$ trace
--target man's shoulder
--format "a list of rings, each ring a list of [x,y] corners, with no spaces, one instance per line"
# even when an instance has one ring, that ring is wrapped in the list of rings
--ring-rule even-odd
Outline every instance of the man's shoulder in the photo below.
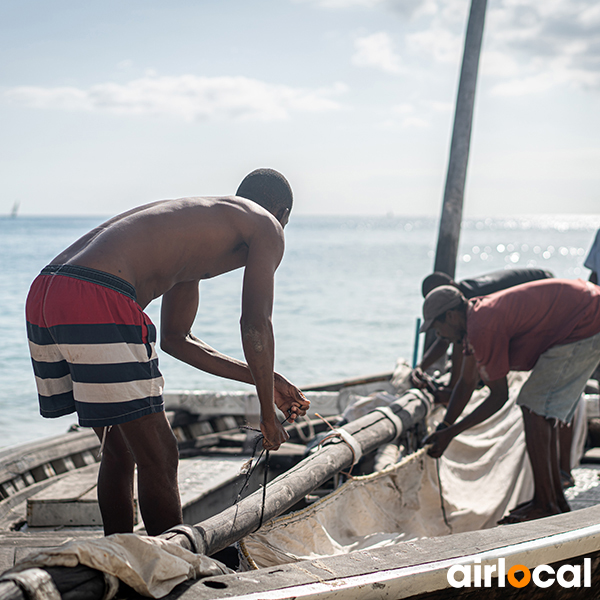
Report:
[[[505,269],[492,272],[469,279],[465,279],[458,283],[459,288],[467,298],[472,298],[478,296],[484,296],[519,285],[533,281],[554,278],[553,274],[549,271],[537,268],[519,268],[517,269]]]
[[[280,236],[282,228],[280,224],[271,213],[257,203],[242,197],[233,196],[208,196],[183,198],[172,201],[178,204],[182,209],[190,208],[190,219],[194,212],[202,214],[202,220],[213,225],[217,224],[238,229],[247,235],[255,231],[260,231],[262,235]]]

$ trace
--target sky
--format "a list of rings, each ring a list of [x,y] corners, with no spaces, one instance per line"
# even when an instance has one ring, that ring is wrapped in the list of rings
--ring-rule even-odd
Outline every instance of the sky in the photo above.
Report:
[[[442,200],[462,51],[470,0],[217,0],[22,0],[0,4],[0,215],[7,215],[16,202],[22,215],[111,215],[154,200],[187,196],[234,194],[241,179],[256,167],[272,167],[286,175],[294,191],[296,214],[439,215]],[[464,205],[464,215],[600,214],[600,5],[594,0],[488,0]]]

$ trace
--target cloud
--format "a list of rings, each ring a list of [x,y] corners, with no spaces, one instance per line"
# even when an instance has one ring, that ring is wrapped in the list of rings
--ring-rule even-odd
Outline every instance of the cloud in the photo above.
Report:
[[[379,32],[355,40],[355,47],[356,51],[352,58],[352,64],[361,67],[373,67],[391,73],[397,73],[401,72],[401,57],[394,52],[393,43],[389,35],[384,32]]]
[[[547,2],[538,2],[534,0],[502,0],[488,15],[483,43],[495,51],[509,56],[516,68],[505,74],[505,79],[493,87],[496,94],[524,95],[542,92],[557,87],[575,86],[590,89],[600,90],[600,8],[595,0],[554,0]]]
[[[124,84],[116,83],[97,84],[87,89],[72,87],[59,87],[49,88],[29,86],[15,87],[4,94],[12,102],[35,108],[141,115],[149,114],[174,116],[189,121],[214,119],[259,120],[265,121],[287,119],[291,112],[319,112],[337,110],[343,107],[331,97],[345,93],[347,88],[343,83],[337,83],[328,88],[307,89],[269,83],[244,77],[198,77],[193,75],[171,76],[157,76],[149,72],[143,77]]]
[[[436,12],[436,0],[294,0],[298,3],[303,3],[312,4],[320,8],[329,9],[376,8],[383,8],[390,9],[396,13],[406,17],[412,17],[421,14],[426,14]]]
[[[433,57],[435,61],[442,63],[456,63],[457,59],[461,56],[461,51],[463,40],[457,35],[448,30],[435,26],[429,29],[417,32],[407,35],[407,47],[412,54],[421,56],[426,55]]]
[[[455,106],[453,103],[449,102],[430,101],[428,104],[433,111],[442,113],[446,113],[454,111]]]
[[[519,95],[534,94],[557,88],[574,87],[596,91],[600,90],[600,5],[597,0],[492,0],[488,2],[483,42],[481,73],[486,77],[494,93]],[[351,9],[359,8],[394,14],[396,27],[394,38],[402,51],[402,69],[408,72],[417,62],[422,69],[424,57],[441,65],[460,62],[470,4],[469,0],[297,0],[320,8]],[[375,48],[365,47],[357,50],[352,62],[364,66],[377,66],[391,72],[398,72],[400,65],[397,55],[388,49],[380,49],[379,59]],[[385,52],[392,58],[385,59]]]
[[[133,61],[130,59],[126,59],[117,63],[117,69],[121,70],[125,70],[129,69],[134,66],[133,65]]]
[[[422,116],[417,116],[417,107],[410,103],[400,103],[391,107],[390,112],[391,117],[384,121],[381,125],[384,129],[402,129],[419,128],[417,129],[429,128],[431,125],[430,121]]]
[[[387,0],[295,0],[296,2],[313,4],[321,8],[336,9],[342,9],[358,7],[374,8],[383,5],[387,4]]]
[[[412,104],[406,103],[403,103],[395,105],[391,108],[391,112],[396,115],[405,115],[414,113],[415,108]]]

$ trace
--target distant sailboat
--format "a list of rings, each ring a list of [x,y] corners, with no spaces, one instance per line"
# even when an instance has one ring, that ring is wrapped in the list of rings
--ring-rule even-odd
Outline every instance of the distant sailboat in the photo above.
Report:
[[[10,214],[11,218],[16,218],[19,209],[20,203],[19,201],[15,201],[14,203]]]

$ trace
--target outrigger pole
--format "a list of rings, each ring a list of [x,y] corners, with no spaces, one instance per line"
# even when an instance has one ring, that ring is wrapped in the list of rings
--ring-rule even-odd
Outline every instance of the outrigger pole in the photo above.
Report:
[[[472,0],[465,39],[461,72],[456,102],[454,123],[438,239],[434,270],[446,273],[454,279],[462,216],[463,201],[471,135],[477,77],[484,24],[487,0]]]

